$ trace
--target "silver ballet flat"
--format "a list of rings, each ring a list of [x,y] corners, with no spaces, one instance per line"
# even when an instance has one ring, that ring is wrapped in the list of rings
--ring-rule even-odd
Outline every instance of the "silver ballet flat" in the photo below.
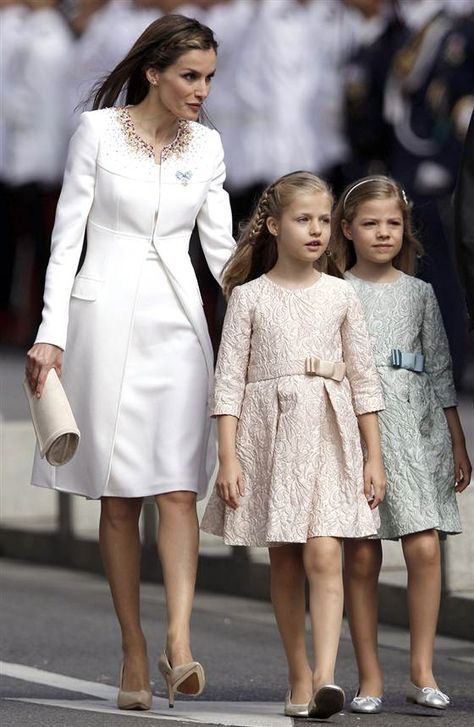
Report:
[[[356,713],[373,714],[379,714],[382,710],[382,697],[360,696],[358,691],[356,695],[352,700],[350,706],[351,711]]]
[[[308,706],[308,717],[315,718],[325,719],[339,712],[343,709],[345,698],[344,692],[338,685],[322,685],[313,695]]]
[[[291,689],[288,689],[285,698],[284,710],[284,714],[289,717],[308,717],[308,704],[293,704],[291,701]]]
[[[449,706],[450,702],[449,696],[445,694],[438,689],[427,687],[419,688],[412,683],[409,686],[407,693],[407,702],[416,704],[427,707],[444,710]]]

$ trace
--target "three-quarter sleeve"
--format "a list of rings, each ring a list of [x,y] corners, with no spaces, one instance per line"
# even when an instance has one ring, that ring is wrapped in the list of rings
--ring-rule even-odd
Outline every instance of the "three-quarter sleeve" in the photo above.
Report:
[[[227,261],[235,249],[235,242],[232,236],[232,216],[228,193],[223,188],[226,175],[224,161],[224,153],[219,133],[213,131],[216,151],[215,155],[213,176],[205,199],[197,217],[197,224],[202,248],[209,268],[216,280],[220,283],[222,271]]]
[[[245,290],[240,287],[236,287],[230,297],[224,322],[215,375],[215,381],[213,399],[211,406],[211,416],[230,415],[239,418],[244,397],[249,359],[252,332],[251,311]]]
[[[446,408],[457,405],[457,397],[452,374],[452,364],[448,342],[440,311],[434,291],[430,284],[425,284],[426,294],[422,328],[422,346],[425,359],[425,370],[428,375],[441,407]]]
[[[84,237],[88,216],[93,202],[96,174],[96,160],[98,151],[99,139],[97,124],[93,119],[95,112],[86,112],[81,115],[80,123],[70,142],[66,167],[62,189],[57,208],[51,243],[51,253],[46,275],[42,319],[35,342],[50,343],[64,349],[66,345],[70,296],[84,241]]]
[[[383,410],[385,408],[381,386],[375,363],[372,347],[361,303],[355,291],[348,286],[348,304],[345,318],[341,328],[342,346],[347,375],[352,391],[353,404],[356,415]]]

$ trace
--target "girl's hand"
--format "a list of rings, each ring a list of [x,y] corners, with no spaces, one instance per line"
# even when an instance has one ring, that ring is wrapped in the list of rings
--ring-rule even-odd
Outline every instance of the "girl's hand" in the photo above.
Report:
[[[472,467],[464,443],[453,446],[453,451],[455,470],[455,477],[456,481],[455,490],[459,493],[464,491],[469,484],[471,479]]]
[[[375,509],[384,500],[386,485],[386,476],[383,461],[379,458],[371,458],[369,457],[365,463],[364,468],[364,493],[371,509]]]
[[[234,510],[238,508],[240,504],[240,499],[245,493],[243,475],[241,467],[237,457],[233,457],[220,463],[219,469],[216,481],[216,486],[219,497],[224,501],[227,506]]]
[[[59,377],[61,376],[62,359],[63,351],[58,347],[54,345],[45,343],[37,343],[28,351],[27,356],[25,369],[26,379],[33,394],[40,399],[49,370],[54,367]]]

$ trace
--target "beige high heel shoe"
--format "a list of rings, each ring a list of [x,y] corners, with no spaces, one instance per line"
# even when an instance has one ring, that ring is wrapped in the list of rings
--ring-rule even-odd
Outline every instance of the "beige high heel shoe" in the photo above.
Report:
[[[144,689],[137,691],[126,691],[122,689],[124,667],[122,663],[120,674],[120,685],[117,698],[117,708],[124,710],[149,710],[152,705],[152,691]]]
[[[171,665],[165,652],[160,657],[158,664],[158,668],[165,680],[167,688],[169,704],[170,709],[174,707],[174,694],[178,692],[196,697],[202,693],[205,685],[205,676],[203,668],[199,662],[193,661],[173,668]],[[183,687],[185,683],[189,690],[184,691],[179,687]]]

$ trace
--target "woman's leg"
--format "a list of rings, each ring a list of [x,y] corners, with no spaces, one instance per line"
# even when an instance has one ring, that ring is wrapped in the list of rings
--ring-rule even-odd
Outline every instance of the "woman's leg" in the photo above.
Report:
[[[351,634],[359,672],[359,683],[360,695],[377,697],[383,695],[383,677],[378,655],[377,631],[378,613],[378,579],[382,561],[382,548],[380,540],[363,540],[349,539],[344,542],[344,585],[345,599]]]
[[[271,568],[271,596],[276,619],[283,644],[288,664],[289,682],[291,689],[291,700],[293,704],[307,704],[312,696],[312,674],[307,658],[305,632],[305,573],[303,565],[303,546],[299,544],[289,544],[276,547],[269,548]]]
[[[166,594],[168,623],[167,630],[166,652],[172,666],[176,667],[192,660],[190,641],[190,622],[194,593],[198,559],[199,533],[196,509],[196,494],[188,491],[176,491],[155,496],[159,512],[158,547]]]
[[[310,589],[310,609],[315,659],[316,664],[313,676],[313,688],[317,689],[324,684],[333,684],[336,659],[339,644],[343,605],[343,588],[342,577],[341,544],[339,539],[331,537],[315,537],[309,539],[303,547],[303,562]]]
[[[140,557],[141,547],[138,524],[142,503],[142,498],[102,497],[99,536],[102,559],[111,590],[114,605],[121,629],[124,669],[122,687],[129,692],[143,689],[149,689],[149,678],[146,645],[140,622],[139,590],[140,582]]]
[[[441,568],[439,538],[436,530],[428,530],[422,532],[404,536],[401,541],[408,572],[408,602],[410,626],[411,647],[410,656],[410,670],[411,680],[417,687],[429,687],[438,688],[433,673],[433,659],[435,635],[440,603],[441,583]]]

